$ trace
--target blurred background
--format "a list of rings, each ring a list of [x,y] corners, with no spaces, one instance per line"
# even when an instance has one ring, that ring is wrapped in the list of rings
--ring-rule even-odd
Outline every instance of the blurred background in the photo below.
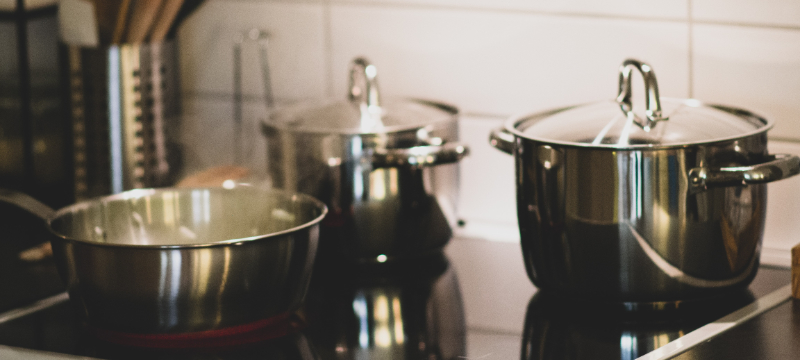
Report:
[[[771,151],[799,153],[800,129],[800,3],[792,0],[747,1],[699,0],[526,1],[514,0],[413,0],[288,1],[208,0],[182,25],[178,33],[184,113],[183,141],[192,145],[185,156],[187,170],[233,162],[231,115],[234,107],[232,76],[234,65],[231,44],[237,33],[256,27],[269,33],[269,57],[274,93],[278,104],[322,97],[345,98],[348,62],[355,56],[366,56],[377,66],[383,94],[434,99],[454,104],[461,109],[461,139],[470,145],[473,153],[461,163],[461,194],[459,212],[466,225],[461,229],[462,236],[517,241],[512,158],[488,146],[488,133],[511,115],[615,97],[619,64],[628,56],[651,63],[658,77],[662,97],[690,98],[741,107],[760,113],[777,123],[769,133]],[[764,254],[788,265],[788,249],[797,242],[796,214],[800,211],[800,178],[771,184]],[[245,43],[242,50],[244,123],[252,128],[252,162],[257,172],[264,153],[257,124],[266,115],[256,45]]]
[[[777,123],[770,135],[772,152],[800,153],[800,10],[800,3],[792,0],[745,1],[701,0],[596,1],[502,0],[212,0],[188,2],[193,4],[165,37],[175,52],[174,62],[178,116],[161,119],[180,152],[172,170],[174,180],[215,166],[234,164],[246,165],[253,177],[265,176],[266,149],[258,124],[270,111],[265,94],[270,88],[277,106],[310,99],[346,97],[349,60],[364,55],[379,68],[379,81],[383,95],[431,99],[451,103],[461,110],[460,137],[471,146],[472,154],[461,163],[460,236],[514,242],[518,239],[514,204],[513,159],[488,146],[488,133],[512,115],[615,97],[619,64],[630,57],[650,62],[658,77],[661,95],[737,106],[760,113]],[[34,113],[33,131],[69,131],[69,121],[55,93],[69,90],[69,51],[55,49],[64,30],[52,1],[27,1],[30,82]],[[10,143],[13,131],[21,131],[12,95],[21,68],[11,51],[0,51],[0,90],[5,92],[0,105],[4,133],[0,133],[0,170],[5,186],[28,186],[22,173],[24,152]],[[771,184],[764,257],[788,264],[788,248],[796,242],[799,178]],[[68,176],[73,164],[68,151],[54,150],[50,154],[52,166],[33,165],[39,193],[54,205],[63,205],[75,200],[61,195],[74,185]],[[0,47],[19,50],[14,36],[19,30],[18,17],[14,16],[16,0],[0,2]],[[266,36],[269,83],[265,86],[260,57],[263,43],[240,40],[255,28]],[[33,140],[28,156],[45,156],[46,149],[62,149],[70,145]],[[45,181],[47,171],[68,174]],[[241,121],[242,132],[237,135],[237,116]]]

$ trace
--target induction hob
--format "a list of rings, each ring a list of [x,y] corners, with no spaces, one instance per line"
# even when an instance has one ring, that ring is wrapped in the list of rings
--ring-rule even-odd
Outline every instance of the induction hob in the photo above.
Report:
[[[27,264],[15,257],[19,251],[33,244],[14,239],[36,238],[35,234],[25,233],[36,226],[14,226],[2,229],[8,241],[0,241],[0,358],[41,359],[89,358],[126,359],[476,359],[637,359],[659,349],[672,349],[683,340],[697,337],[695,330],[722,329],[717,320],[779,292],[791,281],[789,269],[762,266],[748,290],[715,300],[692,311],[639,321],[635,316],[611,314],[600,309],[537,292],[524,275],[518,245],[471,239],[453,239],[445,252],[408,264],[388,266],[334,266],[315,272],[306,305],[295,315],[301,325],[289,336],[226,346],[204,346],[186,349],[150,349],[118,345],[99,339],[90,332],[73,310],[51,259]],[[699,345],[680,355],[687,359],[693,351],[709,351],[703,338]],[[720,338],[750,326],[749,322]],[[14,224],[39,221],[24,218]]]

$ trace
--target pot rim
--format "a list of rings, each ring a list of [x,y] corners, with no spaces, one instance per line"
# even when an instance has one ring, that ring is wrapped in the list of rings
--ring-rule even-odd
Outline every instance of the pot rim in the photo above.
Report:
[[[725,105],[706,103],[693,99],[678,99],[682,102],[711,107],[742,117],[751,117],[763,123],[758,129],[733,136],[675,144],[637,144],[620,146],[615,144],[592,144],[541,138],[523,133],[516,127],[524,122],[537,121],[563,111],[591,104],[592,102],[552,109],[539,112],[513,116],[504,123],[505,130],[514,135],[514,137],[563,147],[608,150],[634,150],[641,151],[674,149],[732,141],[764,133],[774,127],[774,121],[765,118],[748,110]]]
[[[319,200],[309,195],[277,189],[259,190],[266,192],[273,193],[300,201],[312,203],[316,208],[321,209],[321,213],[315,218],[300,225],[290,228],[275,232],[247,237],[221,240],[213,242],[197,244],[133,244],[105,243],[72,237],[56,232],[50,223],[67,213],[91,206],[98,202],[114,200],[121,200],[170,192],[189,192],[199,190],[222,191],[231,191],[231,189],[211,187],[213,188],[188,188],[136,189],[116,194],[83,201],[58,209],[46,222],[48,232],[60,240],[91,246],[110,248],[144,249],[188,249],[217,247],[243,244],[277,237],[315,226],[322,221],[328,212],[327,206]],[[249,185],[239,184],[233,189],[242,188],[257,189]]]

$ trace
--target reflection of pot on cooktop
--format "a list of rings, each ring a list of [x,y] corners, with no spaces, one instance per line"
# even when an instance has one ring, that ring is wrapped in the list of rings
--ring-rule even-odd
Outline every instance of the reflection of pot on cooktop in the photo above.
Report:
[[[308,328],[304,331],[321,357],[325,359],[454,359],[466,353],[466,325],[460,290],[455,272],[443,254],[439,253],[407,265],[381,264],[390,266],[358,265],[336,269],[316,269],[306,302]]]
[[[635,359],[648,353],[754,301],[756,297],[749,291],[742,291],[732,295],[703,302],[692,303],[690,307],[664,312],[638,311],[622,312],[617,306],[558,296],[552,293],[540,292],[533,296],[528,305],[523,333],[521,360],[536,360],[553,359],[566,360],[589,359],[595,360],[612,359]]]

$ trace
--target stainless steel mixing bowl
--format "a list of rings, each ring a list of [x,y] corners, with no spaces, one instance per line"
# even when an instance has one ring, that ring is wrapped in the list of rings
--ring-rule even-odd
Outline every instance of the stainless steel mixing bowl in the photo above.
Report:
[[[326,206],[311,196],[245,186],[229,188],[135,190],[72,205],[55,212],[23,194],[0,191],[0,200],[14,203],[46,219],[58,268],[67,285],[71,301],[92,327],[122,334],[167,334],[218,331],[222,334],[265,326],[274,319],[281,319],[300,306],[307,289],[317,248],[318,225],[327,212]]]

